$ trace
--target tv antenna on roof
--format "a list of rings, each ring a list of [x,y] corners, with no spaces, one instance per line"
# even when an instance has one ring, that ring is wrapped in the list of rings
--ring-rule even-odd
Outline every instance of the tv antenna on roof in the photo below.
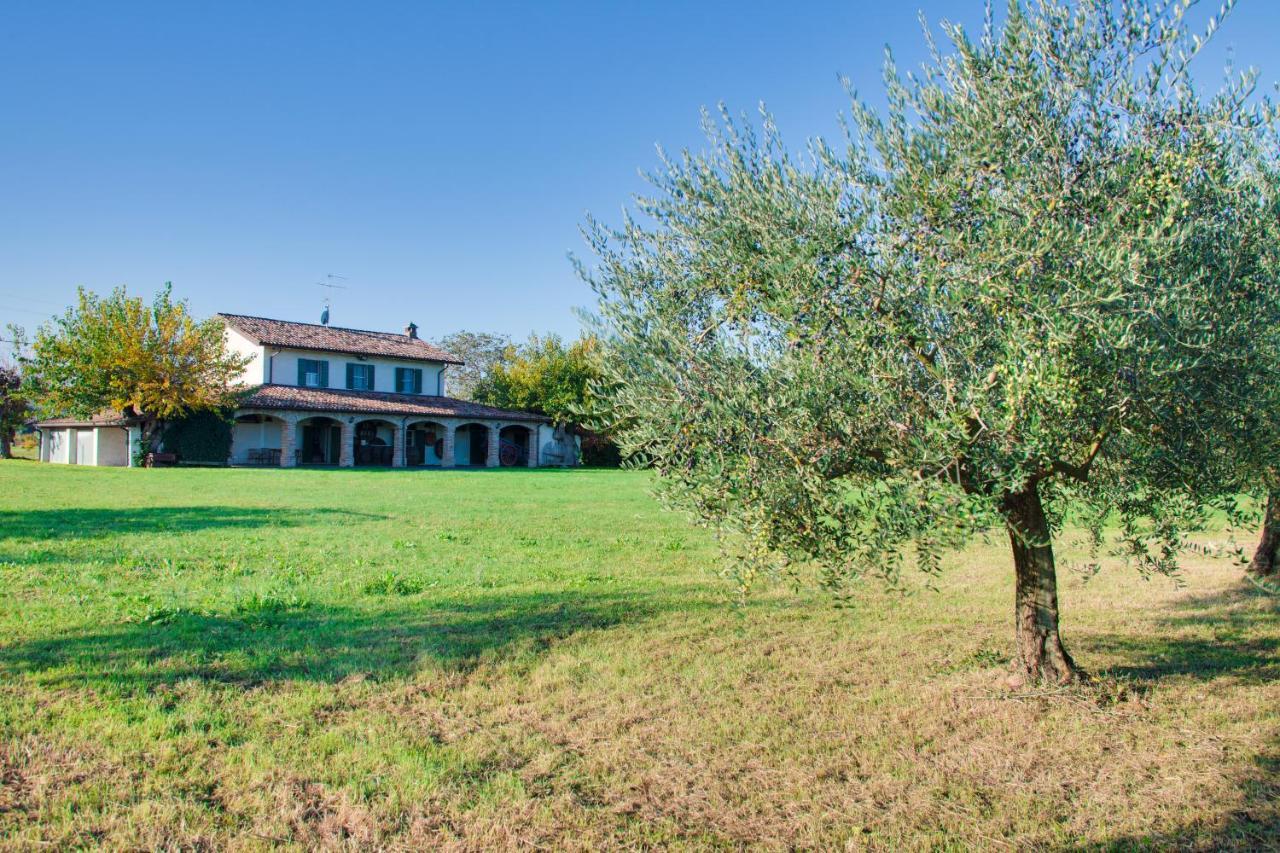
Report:
[[[321,316],[321,324],[328,326],[330,317],[330,308],[332,291],[338,289],[348,289],[344,286],[334,282],[338,280],[344,281],[348,279],[345,276],[333,274],[326,274],[326,281],[318,282],[315,285],[328,289],[324,300],[324,307]]]

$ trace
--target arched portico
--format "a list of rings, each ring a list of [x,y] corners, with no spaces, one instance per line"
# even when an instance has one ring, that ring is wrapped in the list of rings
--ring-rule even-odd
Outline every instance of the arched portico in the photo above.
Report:
[[[393,466],[397,427],[395,423],[381,418],[368,418],[355,422],[353,432],[352,461],[355,466]]]
[[[283,446],[286,421],[278,416],[262,413],[243,413],[235,418],[232,428],[232,440],[229,463],[238,466],[280,466],[283,461]]]
[[[299,420],[294,431],[296,443],[295,456],[295,465],[338,465],[341,459],[342,425],[336,418],[325,416],[312,416]]]
[[[454,431],[454,462],[458,466],[484,467],[489,462],[490,427],[482,423],[473,422],[460,424]]]
[[[528,466],[533,464],[531,454],[535,452],[533,434],[530,428],[523,424],[510,424],[499,429],[499,464],[503,467]]]
[[[449,429],[442,423],[430,420],[420,420],[407,423],[405,434],[405,464],[409,467],[440,467],[444,465],[446,440]]]

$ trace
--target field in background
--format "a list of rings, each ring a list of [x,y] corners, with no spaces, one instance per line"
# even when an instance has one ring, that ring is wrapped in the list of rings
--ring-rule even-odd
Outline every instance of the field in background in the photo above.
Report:
[[[14,459],[35,461],[38,458],[39,448],[38,442],[27,436],[20,436],[13,444],[11,450]]]
[[[902,597],[867,588],[844,610],[817,594],[768,590],[736,608],[718,578],[711,537],[648,498],[646,474],[602,471],[425,472],[81,469],[15,461],[0,465],[0,846],[217,847],[399,846],[587,848],[614,846],[932,848],[1196,846],[1280,846],[1280,612],[1226,561],[1190,558],[1183,589],[1112,566],[1091,582],[1064,577],[1065,639],[1095,683],[1057,695],[1010,694],[1000,686],[1011,643],[1010,565],[1001,536],[952,558],[938,589]]]

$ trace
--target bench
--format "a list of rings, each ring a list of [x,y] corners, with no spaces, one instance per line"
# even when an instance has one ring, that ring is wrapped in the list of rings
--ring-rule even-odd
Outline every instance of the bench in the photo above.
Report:
[[[177,465],[178,461],[178,455],[174,453],[158,452],[148,452],[144,459],[144,464],[147,468]]]

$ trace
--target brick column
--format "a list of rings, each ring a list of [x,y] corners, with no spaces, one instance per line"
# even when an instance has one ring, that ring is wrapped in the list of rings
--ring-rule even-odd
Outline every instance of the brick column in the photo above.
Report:
[[[454,448],[456,426],[451,422],[442,422],[443,432],[442,438],[443,442],[441,458],[441,467],[446,468],[452,468],[456,464]]]
[[[532,468],[537,467],[538,461],[540,425],[534,422],[529,429],[529,443],[526,466]]]
[[[352,467],[354,463],[354,454],[353,445],[354,427],[349,419],[342,419],[340,423],[341,438],[339,459],[338,463],[339,467]]]
[[[280,467],[296,467],[296,440],[297,418],[293,416],[281,416],[281,450]]]
[[[393,446],[392,467],[405,467],[405,427],[403,422],[393,427]]]
[[[499,435],[500,427],[496,424],[490,424],[488,427],[488,441],[486,459],[486,467],[493,468],[499,466]]]

